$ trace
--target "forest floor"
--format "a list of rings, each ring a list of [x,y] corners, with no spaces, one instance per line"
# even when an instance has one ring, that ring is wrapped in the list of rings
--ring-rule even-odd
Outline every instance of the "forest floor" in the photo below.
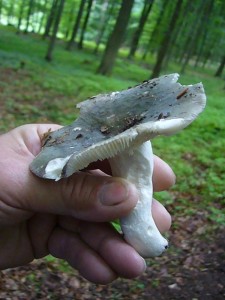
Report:
[[[171,139],[170,147],[165,146],[163,139],[158,139],[154,145],[165,160],[171,163],[177,176],[177,184],[171,192],[161,193],[160,199],[173,216],[173,225],[169,234],[170,248],[163,256],[147,261],[147,268],[145,274],[134,280],[119,279],[106,286],[93,284],[87,281],[65,263],[49,256],[27,266],[6,270],[0,272],[0,299],[19,300],[52,299],[91,299],[95,300],[102,299],[119,300],[134,299],[171,300],[175,299],[198,300],[219,300],[225,298],[225,274],[224,203],[224,156],[224,118],[223,110],[224,106],[224,82],[202,72],[202,74],[208,97],[208,108],[199,121],[190,129],[184,130],[190,135],[182,134]],[[90,54],[68,54],[63,50],[57,54],[62,59],[61,64],[54,63],[50,65],[45,64],[40,57],[41,50],[35,52],[37,47],[44,47],[39,40],[31,39],[27,36],[17,37],[8,32],[0,35],[0,48],[7,48],[0,51],[0,134],[16,126],[29,122],[55,122],[64,124],[70,122],[75,116],[74,107],[76,102],[100,92],[110,90],[118,90],[123,83],[128,84],[128,81],[112,78],[97,77],[93,70],[86,70],[91,64],[75,62],[71,63],[72,59],[87,61],[86,55],[91,62]],[[141,67],[133,66],[131,72],[124,72],[124,62],[121,68],[121,74],[134,74],[139,78],[128,78],[136,82],[143,77],[136,74],[144,72]],[[184,76],[187,81],[197,80],[196,71]],[[31,53],[25,53],[30,49],[25,42],[32,46]],[[73,65],[79,66],[73,69]],[[25,65],[21,64],[25,60]]]

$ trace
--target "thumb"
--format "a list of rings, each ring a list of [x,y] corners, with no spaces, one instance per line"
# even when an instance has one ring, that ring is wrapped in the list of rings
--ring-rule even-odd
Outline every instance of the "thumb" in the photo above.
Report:
[[[88,221],[95,221],[100,222],[109,221],[127,215],[135,206],[138,200],[138,194],[135,186],[120,178],[114,178],[107,176],[92,175],[84,172],[79,172],[70,177],[56,182],[51,180],[46,180],[38,178],[34,175],[30,174],[29,182],[24,186],[26,186],[23,205],[23,209],[56,214],[61,215],[70,215],[77,218]]]
[[[129,213],[133,209],[137,202],[138,198],[138,194],[136,189],[133,185],[122,179],[82,172],[78,172],[70,177],[56,182],[51,180],[43,179],[37,177],[29,170],[29,166],[34,157],[40,150],[40,140],[43,132],[47,132],[50,127],[54,130],[60,127],[56,125],[27,125],[17,128],[6,134],[1,136],[0,163],[1,168],[0,177],[0,200],[3,199],[6,204],[15,210],[18,214],[22,214],[22,210],[29,212],[33,212],[50,213],[58,215],[67,215],[90,221],[97,221],[101,222],[108,221],[121,217]]]

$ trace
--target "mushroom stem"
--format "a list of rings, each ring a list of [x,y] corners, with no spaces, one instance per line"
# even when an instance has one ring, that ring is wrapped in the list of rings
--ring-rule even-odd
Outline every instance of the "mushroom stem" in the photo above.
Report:
[[[151,211],[153,188],[152,182],[153,164],[153,154],[150,140],[137,147],[132,149],[129,153],[125,152],[109,159],[113,176],[121,177],[128,180],[136,186],[139,194],[139,200],[133,211],[128,216],[121,218],[121,227],[126,241],[135,248],[138,253],[144,257],[151,257],[159,255],[168,247],[168,242],[160,233],[153,219]]]

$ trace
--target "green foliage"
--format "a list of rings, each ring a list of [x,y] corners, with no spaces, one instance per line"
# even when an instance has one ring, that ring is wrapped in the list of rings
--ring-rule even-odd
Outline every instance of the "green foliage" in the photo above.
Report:
[[[213,206],[209,208],[211,212],[209,216],[209,219],[215,223],[220,225],[223,226],[224,226],[225,222],[225,216],[224,211],[220,209]]]
[[[170,64],[176,62],[176,69],[183,73],[188,65],[193,64],[197,67],[201,64],[203,66],[211,64],[221,64],[224,52],[224,33],[224,18],[225,2],[218,0],[195,1],[183,0],[179,9],[177,1],[158,0],[154,0],[147,21],[145,22],[144,29],[139,37],[138,50],[136,53],[137,58],[141,56],[148,59],[148,63],[158,65],[153,75],[158,76],[159,69],[164,68],[171,68]],[[55,1],[40,0],[40,1],[29,0],[10,1],[1,1],[0,20],[2,24],[17,28],[17,33],[44,33],[48,27],[47,24],[51,24],[47,36],[57,36],[62,42],[70,40],[74,25],[76,22],[79,9],[81,4],[81,0],[69,0],[65,1],[64,9],[59,6],[54,6]],[[79,41],[82,35],[85,40],[85,46],[90,43],[99,49],[103,50],[108,41],[114,26],[121,7],[122,1],[96,0],[92,5],[85,30],[84,35],[81,34],[88,8],[88,1],[85,1],[83,13],[82,13],[74,43],[74,47],[80,47]],[[123,50],[131,47],[131,42],[139,23],[144,2],[143,0],[135,0],[133,5],[128,27],[123,42],[118,45]],[[53,48],[55,43],[51,42],[48,49],[45,47],[43,50],[43,57],[45,57],[47,51],[47,58],[51,61]],[[109,61],[114,65],[114,60],[111,52],[111,58],[106,62],[102,59],[104,67],[99,72],[105,73],[109,72]],[[56,16],[58,10],[62,11],[61,18],[57,21],[58,27],[56,34],[53,33],[53,26],[56,22]],[[167,51],[166,56],[158,53],[163,45],[164,37],[168,37],[167,46],[163,47]],[[174,14],[176,12],[176,21],[173,26],[169,29],[169,25]],[[99,57],[96,61],[98,64],[93,64],[96,70],[99,65]],[[121,31],[121,29],[114,35],[118,36]],[[181,65],[178,69],[177,65],[177,61]],[[115,45],[110,49],[116,49]],[[55,14],[50,14],[53,10]]]

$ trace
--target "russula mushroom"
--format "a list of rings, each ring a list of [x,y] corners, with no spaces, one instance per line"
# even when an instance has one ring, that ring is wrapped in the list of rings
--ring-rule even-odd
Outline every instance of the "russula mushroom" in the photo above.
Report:
[[[121,219],[121,227],[126,241],[130,244],[144,257],[151,257],[159,255],[167,248],[168,242],[160,233],[154,222],[151,214],[152,190],[153,155],[150,140],[159,135],[171,135],[181,130],[192,122],[205,107],[206,98],[202,84],[183,86],[177,82],[179,74],[171,74],[152,80],[146,81],[141,84],[123,91],[100,95],[91,98],[79,104],[80,112],[79,118],[70,125],[48,134],[44,142],[43,149],[30,165],[31,171],[40,177],[57,180],[71,175],[75,172],[83,169],[94,161],[108,159],[112,169],[113,176],[123,177],[136,185],[139,193],[139,200],[133,211],[127,216]]]

